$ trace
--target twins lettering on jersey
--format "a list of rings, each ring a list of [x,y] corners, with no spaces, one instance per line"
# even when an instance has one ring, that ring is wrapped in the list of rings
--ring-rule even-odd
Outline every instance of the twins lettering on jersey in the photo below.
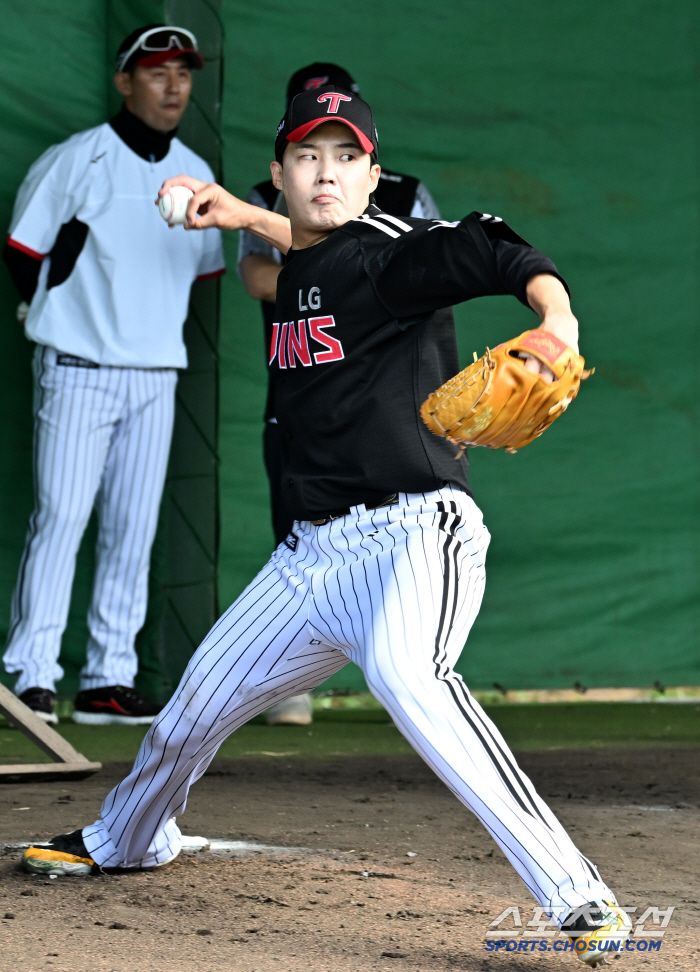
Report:
[[[327,333],[328,329],[336,327],[333,315],[281,323],[273,323],[269,365],[277,361],[279,369],[296,368],[298,360],[303,367],[310,367],[313,363],[320,364],[341,360],[345,357],[342,345],[338,339]],[[326,350],[315,351],[309,341],[314,342]]]
[[[320,364],[341,360],[345,357],[341,341],[325,332],[336,325],[333,316],[322,316],[301,319],[296,322],[273,323],[269,365],[277,360],[280,369],[295,368],[298,360],[303,367],[310,367],[313,363]],[[300,312],[310,310],[319,310],[321,306],[321,293],[319,287],[311,287],[305,296],[303,288],[299,290],[298,299]],[[322,351],[310,350],[309,340],[323,347]]]

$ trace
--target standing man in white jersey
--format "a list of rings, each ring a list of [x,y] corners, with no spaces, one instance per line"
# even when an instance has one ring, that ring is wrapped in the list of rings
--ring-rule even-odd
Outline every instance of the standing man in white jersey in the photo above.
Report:
[[[312,689],[351,660],[362,668],[369,686],[415,749],[495,839],[539,904],[575,941],[565,943],[590,965],[602,960],[596,941],[625,936],[626,916],[594,865],[584,857],[518,766],[505,741],[453,669],[481,603],[488,533],[468,488],[467,462],[445,438],[432,435],[419,419],[423,398],[459,369],[451,304],[481,296],[511,294],[536,311],[551,342],[577,348],[578,328],[564,283],[552,261],[525,242],[499,218],[473,213],[456,223],[389,216],[368,202],[380,174],[371,108],[350,92],[323,87],[296,96],[278,129],[272,175],[287,200],[292,235],[280,224],[278,247],[288,253],[279,280],[270,356],[276,413],[284,433],[284,483],[295,520],[293,530],[242,595],[218,621],[194,655],[177,691],[148,732],[130,775],[105,798],[98,822],[24,852],[25,867],[37,873],[89,873],[94,866],[138,868],[165,864],[179,854],[182,838],[175,818],[185,810],[189,787],[202,776],[224,738],[277,700]],[[250,227],[250,209],[217,187],[180,179],[196,192],[187,209],[192,226]],[[532,358],[532,370],[549,371]]]
[[[249,295],[260,302],[263,320],[264,352],[270,348],[275,309],[277,279],[282,267],[282,254],[274,247],[253,233],[243,230],[240,234],[238,261],[238,273]],[[382,211],[397,217],[440,218],[438,207],[424,183],[415,177],[382,168],[374,194],[374,201]],[[293,519],[284,502],[285,496],[281,483],[283,446],[280,429],[273,408],[272,385],[269,381],[264,415],[263,454],[269,485],[273,531],[276,546],[282,542],[292,527]],[[360,94],[359,85],[345,68],[330,62],[315,62],[296,71],[289,79],[286,94],[286,108],[298,94],[329,84]],[[267,724],[310,724],[312,720],[311,697],[308,693],[279,702],[266,713]],[[287,210],[284,195],[270,179],[259,183],[253,187],[247,197],[249,203],[287,216]]]
[[[192,282],[225,272],[220,235],[215,227],[201,234],[169,230],[152,202],[163,179],[188,170],[209,183],[214,177],[208,165],[174,136],[191,94],[191,70],[205,67],[194,36],[181,28],[152,25],[135,31],[120,45],[114,80],[125,104],[110,122],[77,134],[47,151],[32,166],[19,191],[3,257],[28,308],[25,326],[27,337],[35,342],[35,502],[13,599],[10,631],[3,661],[7,672],[18,675],[14,691],[39,717],[54,723],[55,684],[63,675],[58,659],[68,612],[77,551],[93,506],[99,521],[94,586],[89,614],[87,656],[73,718],[77,723],[150,723],[161,708],[133,689],[138,663],[133,642],[145,619],[150,558],[171,443],[177,370],[188,366],[183,332]]]

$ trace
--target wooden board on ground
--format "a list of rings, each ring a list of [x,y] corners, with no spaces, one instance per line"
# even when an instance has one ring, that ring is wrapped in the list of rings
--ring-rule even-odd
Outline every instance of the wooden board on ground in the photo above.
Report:
[[[45,723],[27,706],[8,689],[0,683],[0,713],[16,728],[21,731],[54,761],[49,764],[0,764],[0,782],[13,782],[20,779],[25,780],[33,776],[43,779],[65,778],[80,779],[90,775],[101,768],[101,763],[89,761],[58,733]]]

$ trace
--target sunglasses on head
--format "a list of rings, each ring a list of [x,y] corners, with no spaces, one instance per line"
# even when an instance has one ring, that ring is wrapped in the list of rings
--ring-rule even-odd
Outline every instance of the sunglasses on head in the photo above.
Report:
[[[136,51],[141,50],[146,54],[159,53],[177,49],[184,51],[198,51],[196,37],[189,31],[183,28],[157,27],[146,31],[139,36],[129,49],[120,55],[117,61],[116,70],[121,72],[129,60]]]

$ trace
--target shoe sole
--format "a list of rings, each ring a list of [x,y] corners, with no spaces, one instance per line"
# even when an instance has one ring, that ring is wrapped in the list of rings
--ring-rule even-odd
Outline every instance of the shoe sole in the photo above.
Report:
[[[49,861],[25,856],[22,860],[22,865],[29,873],[51,876],[86,876],[95,872],[97,866],[84,863],[76,863],[68,861]],[[136,871],[142,871],[146,872],[168,866],[180,855],[174,855],[171,859],[142,868],[106,869],[119,872],[123,870],[126,873]]]
[[[615,905],[605,902],[614,914],[614,919],[594,932],[587,935],[575,938],[575,943],[580,941],[593,942],[597,945],[602,944],[607,946],[602,950],[598,949],[589,951],[577,951],[578,957],[587,968],[594,968],[608,965],[607,959],[608,949],[611,943],[615,941],[623,941],[628,938],[631,928],[629,917]],[[619,953],[615,951],[612,955],[616,957]]]
[[[72,715],[72,719],[75,723],[85,725],[97,725],[101,726],[108,725],[149,725],[155,720],[156,716],[140,716],[142,717],[102,713],[93,713],[75,710]]]
[[[32,709],[33,714],[43,721],[48,724],[58,724],[58,718],[55,713],[48,713],[41,711]]]
[[[71,859],[61,859],[57,852],[46,851],[36,848],[31,848],[23,855],[22,864],[25,869],[31,873],[44,875],[67,876],[78,876],[92,874],[94,863],[75,858]],[[66,855],[67,858],[73,855]]]

